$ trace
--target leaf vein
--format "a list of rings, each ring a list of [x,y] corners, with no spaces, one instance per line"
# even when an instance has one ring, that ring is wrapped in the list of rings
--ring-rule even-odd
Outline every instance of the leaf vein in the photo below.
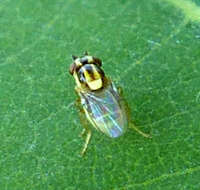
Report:
[[[124,187],[119,188],[119,190],[122,189],[126,189],[131,187],[140,186],[144,186],[151,185],[151,184],[159,182],[165,180],[169,178],[176,177],[184,175],[189,174],[191,175],[192,173],[200,171],[200,166],[195,166],[197,167],[193,167],[183,170],[184,171],[179,171],[172,173],[164,174],[160,176],[147,180],[141,183],[137,183],[128,185]]]
[[[161,44],[160,46],[154,46],[153,48],[150,52],[146,54],[141,58],[136,61],[137,62],[132,64],[128,67],[129,68],[125,70],[116,80],[117,82],[121,80],[124,76],[132,70],[136,65],[141,63],[147,58],[155,51],[162,48],[162,44],[166,44],[173,36],[179,33],[184,26],[188,23],[188,19],[185,19],[179,26],[179,27],[174,30],[168,37],[162,39]]]

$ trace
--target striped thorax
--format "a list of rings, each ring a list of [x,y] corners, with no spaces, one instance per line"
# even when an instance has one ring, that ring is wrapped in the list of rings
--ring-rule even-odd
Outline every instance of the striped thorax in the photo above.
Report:
[[[70,67],[70,72],[73,76],[75,79],[77,86],[80,88],[93,91],[103,88],[104,84],[104,76],[105,76],[103,71],[101,68],[101,60],[97,58],[90,56],[86,55],[80,58],[73,56],[74,61]]]

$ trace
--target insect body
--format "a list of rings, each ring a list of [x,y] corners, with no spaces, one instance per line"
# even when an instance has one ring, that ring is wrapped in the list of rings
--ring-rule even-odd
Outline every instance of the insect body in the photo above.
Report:
[[[104,72],[101,67],[102,63],[100,59],[92,56],[90,56],[86,53],[83,57],[79,57],[73,56],[74,61],[71,65],[69,71],[73,76],[76,82],[76,86],[75,89],[78,94],[80,98],[83,111],[89,121],[92,125],[94,127],[108,136],[114,138],[121,136],[125,131],[128,125],[128,121],[123,101],[117,89],[114,84],[111,80],[107,78]],[[87,131],[87,135],[85,144],[81,154],[84,154],[87,148],[87,146],[91,137],[91,131],[88,126],[84,126],[85,128],[83,134]],[[139,133],[143,133],[136,128]]]
[[[118,137],[122,135],[124,132],[126,128],[127,124],[127,119],[124,110],[120,101],[120,97],[116,89],[112,83],[110,83],[105,87],[98,91],[93,92],[82,93],[84,92],[79,92],[79,94],[81,98],[81,102],[83,106],[86,115],[91,124],[98,130],[104,133],[108,136],[112,138]]]

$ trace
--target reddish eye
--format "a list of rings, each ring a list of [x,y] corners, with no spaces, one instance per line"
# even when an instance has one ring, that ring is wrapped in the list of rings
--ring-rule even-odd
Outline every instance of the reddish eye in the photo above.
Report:
[[[74,72],[76,66],[75,63],[73,63],[70,65],[69,72],[72,76]]]
[[[102,66],[102,62],[99,58],[93,57],[94,63],[100,66],[101,67]]]

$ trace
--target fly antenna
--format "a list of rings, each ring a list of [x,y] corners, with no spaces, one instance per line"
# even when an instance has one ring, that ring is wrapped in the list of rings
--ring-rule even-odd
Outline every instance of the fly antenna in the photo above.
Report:
[[[73,55],[72,54],[72,59],[75,60],[78,58],[77,56]]]

